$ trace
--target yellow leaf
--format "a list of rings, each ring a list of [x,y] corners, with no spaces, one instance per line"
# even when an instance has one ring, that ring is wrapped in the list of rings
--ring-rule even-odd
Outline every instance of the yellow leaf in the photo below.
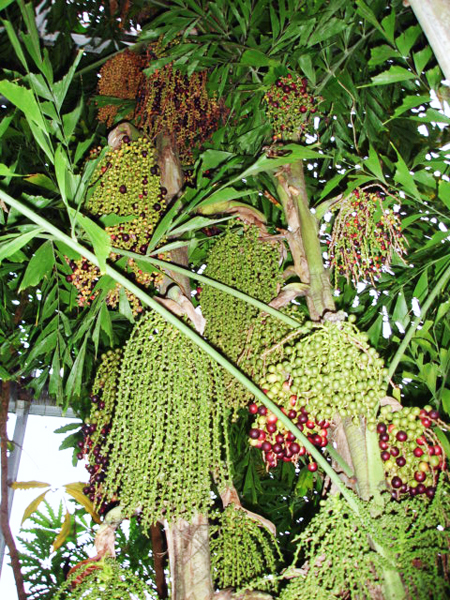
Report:
[[[71,517],[70,513],[66,510],[65,518],[61,530],[58,535],[54,541],[52,545],[53,547],[53,551],[57,551],[63,544],[67,538],[70,533],[71,527]]]
[[[28,506],[24,512],[22,519],[21,525],[23,524],[25,520],[31,516],[37,509],[42,501],[49,490],[50,489],[48,489],[32,501]]]
[[[101,523],[100,517],[96,511],[93,504],[89,499],[83,492],[83,488],[87,485],[85,483],[79,482],[64,485],[67,492],[69,494],[90,513],[95,523]]]
[[[50,484],[48,483],[37,481],[19,482],[15,481],[10,484],[10,487],[14,489],[14,490],[21,489],[26,489],[41,488],[50,487]]]

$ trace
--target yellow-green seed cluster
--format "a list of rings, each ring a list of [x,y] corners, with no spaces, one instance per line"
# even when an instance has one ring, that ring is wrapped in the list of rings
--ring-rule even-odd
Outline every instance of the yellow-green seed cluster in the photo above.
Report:
[[[376,351],[367,342],[367,335],[362,333],[350,322],[325,323],[309,323],[311,330],[310,334],[295,342],[284,346],[285,359],[275,365],[271,365],[267,374],[259,380],[260,387],[266,390],[267,396],[281,406],[288,406],[290,395],[296,395],[298,406],[304,406],[316,421],[331,420],[337,411],[341,417],[352,416],[367,416],[371,422],[375,423],[374,409],[386,390],[384,380],[386,373],[383,362]]]
[[[166,207],[165,197],[167,190],[160,186],[160,170],[155,161],[155,152],[149,140],[143,137],[133,141],[125,136],[119,148],[106,154],[93,175],[92,193],[87,203],[87,210],[96,217],[104,217],[114,221],[105,227],[114,247],[145,255],[153,232]],[[94,289],[100,277],[100,270],[87,260],[83,258],[77,261],[68,261],[73,272],[66,278],[78,288],[78,305],[83,306],[89,305],[98,293]],[[125,269],[140,285],[148,287],[159,282],[162,277],[160,273],[142,271],[133,259],[129,259]],[[107,295],[105,302],[114,309],[119,304],[121,287],[117,284]],[[129,301],[134,315],[142,311],[141,302],[126,289],[125,294]],[[110,253],[110,260],[115,261],[120,257],[116,254]]]
[[[118,150],[108,152],[99,164],[93,177],[95,187],[92,195],[87,204],[87,208],[93,215],[107,215],[112,213],[120,216],[137,215],[144,212],[149,221],[149,225],[157,223],[159,212],[153,209],[153,204],[158,202],[160,192],[159,171],[155,163],[154,150],[149,140],[143,136],[135,141],[122,143]]]
[[[121,568],[113,559],[106,559],[96,563],[90,562],[75,569],[56,594],[54,600],[70,599],[111,600],[157,600],[157,595],[153,590],[129,570]]]
[[[141,510],[142,524],[145,530],[158,520],[165,519],[171,522],[181,518],[188,520],[196,513],[207,513],[210,507],[211,476],[218,484],[225,484],[228,479],[228,462],[223,453],[226,423],[225,396],[222,370],[201,350],[185,336],[155,313],[149,312],[142,316],[133,331],[124,351],[118,387],[115,415],[108,441],[110,447],[108,475],[104,487],[112,497],[117,490],[125,516],[132,516],[136,509]]]
[[[210,526],[210,543],[212,574],[216,585],[221,589],[229,587],[240,588],[258,577],[258,589],[270,589],[275,587],[275,580],[269,578],[264,581],[262,575],[273,575],[276,571],[277,562],[282,558],[275,538],[242,510],[230,504],[218,518],[216,523]]]

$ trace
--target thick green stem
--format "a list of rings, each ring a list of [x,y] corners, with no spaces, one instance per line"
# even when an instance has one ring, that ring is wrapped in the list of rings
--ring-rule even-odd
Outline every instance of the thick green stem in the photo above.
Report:
[[[445,270],[434,288],[421,308],[420,315],[414,319],[409,328],[390,364],[387,378],[392,379],[397,367],[403,356],[416,330],[425,317],[429,309],[439,294],[450,279],[450,264]]]
[[[284,209],[287,221],[293,232],[292,238],[301,238],[301,247],[296,248],[295,243],[291,248],[297,273],[301,281],[310,285],[306,297],[311,320],[319,320],[328,311],[335,311],[335,306],[328,274],[324,268],[318,233],[317,220],[310,210],[303,169],[303,161],[297,161],[285,166],[277,175],[278,183],[277,190]]]
[[[143,304],[151,308],[184,334],[223,367],[244,386],[281,421],[286,428],[291,431],[311,455],[317,463],[331,479],[348,503],[351,509],[358,515],[359,511],[352,493],[342,482],[339,477],[325,458],[315,446],[304,436],[287,416],[248,378],[236,367],[189,327],[114,268],[107,264],[106,274],[140,299]],[[97,266],[100,266],[96,255],[60,230],[45,219],[19,201],[0,190],[0,198],[7,204],[13,207],[36,224],[42,227],[56,239],[62,241],[75,251]]]
[[[368,469],[368,461],[366,444],[365,429],[364,425],[355,423],[351,417],[345,417],[342,422],[350,451],[356,481],[356,489],[360,497],[366,501],[370,499],[370,489]]]

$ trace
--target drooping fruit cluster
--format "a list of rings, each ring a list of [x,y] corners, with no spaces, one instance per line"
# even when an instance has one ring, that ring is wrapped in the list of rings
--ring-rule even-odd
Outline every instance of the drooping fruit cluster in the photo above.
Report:
[[[312,130],[312,120],[317,111],[317,106],[321,99],[313,96],[308,90],[308,83],[306,78],[289,74],[287,76],[279,78],[264,95],[267,106],[266,112],[273,128],[273,141],[290,140],[297,141],[303,137]]]
[[[327,427],[337,412],[342,417],[367,416],[369,422],[375,422],[374,409],[385,391],[383,362],[376,351],[368,345],[366,335],[361,333],[351,322],[309,323],[310,333],[302,338],[284,346],[284,359],[276,364],[272,364],[258,383],[270,400],[274,401],[293,421],[315,446],[324,447],[327,443]],[[276,465],[279,459],[296,462],[306,451],[283,426],[274,415],[268,413],[265,407],[252,404],[249,410],[258,415],[255,425],[250,433],[254,445],[261,447],[265,454],[265,459],[269,467]],[[310,463],[310,471],[317,468],[316,463]]]
[[[207,71],[193,73],[190,77],[174,68],[172,64],[168,64],[155,72],[146,79],[139,90],[135,117],[138,127],[142,129],[153,139],[160,133],[164,131],[175,137],[180,158],[183,163],[189,164],[193,162],[193,150],[201,146],[212,134],[218,127],[225,113],[223,105],[213,97],[209,96],[206,88],[207,80]]]
[[[297,463],[300,457],[309,454],[306,449],[275,415],[268,410],[264,405],[259,406],[253,402],[249,407],[250,414],[257,414],[256,420],[249,432],[250,444],[262,450],[264,461],[268,468],[275,467],[279,461]],[[325,447],[328,443],[328,430],[331,422],[324,420],[317,422],[309,414],[305,406],[297,407],[297,395],[291,395],[289,401],[290,408],[280,407],[283,411],[304,434],[313,445],[319,448]],[[307,468],[312,472],[317,471],[317,462],[310,461]]]
[[[197,513],[207,514],[211,502],[210,489],[212,475],[220,487],[228,482],[228,468],[222,449],[227,447],[225,396],[222,371],[215,362],[186,336],[152,311],[142,316],[134,328],[124,350],[116,397],[115,413],[108,439],[109,449],[109,468],[104,485],[109,500],[114,497],[118,489],[124,516],[131,517],[139,508],[144,530],[159,520],[165,519],[171,522],[181,518],[188,520]]]
[[[401,222],[398,212],[383,206],[383,196],[378,192],[369,192],[362,189],[357,189],[336,206],[337,214],[334,222],[328,250],[331,269],[334,269],[336,282],[339,276],[346,276],[347,282],[351,280],[355,283],[361,280],[368,281],[374,284],[376,280],[391,263],[393,252],[402,257],[406,252],[405,239],[401,231]]]
[[[84,440],[79,443],[80,451],[76,457],[80,460],[86,458],[88,463],[86,467],[90,475],[89,483],[83,490],[84,494],[93,502],[101,515],[110,507],[111,502],[106,499],[103,492],[103,485],[109,464],[108,435],[111,429],[116,397],[118,375],[122,360],[122,351],[119,349],[114,351],[110,350],[102,356],[102,361],[97,371],[90,397],[92,402],[91,413],[82,428]]]
[[[233,505],[228,505],[225,509],[210,526],[210,546],[212,575],[216,586],[222,589],[230,587],[238,589],[258,577],[258,589],[269,589],[274,588],[274,581],[270,579],[263,581],[262,576],[276,573],[276,566],[281,557],[280,551],[275,537],[255,521],[250,518],[245,511]]]
[[[445,469],[445,455],[442,447],[432,428],[439,423],[439,413],[428,405],[424,409],[404,407],[400,410],[393,412],[391,406],[387,405],[381,408],[379,421],[377,427],[382,460],[384,464],[386,478],[395,498],[399,499],[408,494],[412,496],[420,495],[424,497],[433,498],[436,490],[436,485],[441,471]]]
[[[280,595],[278,600],[325,600],[345,598],[352,600],[370,600],[378,595],[387,567],[398,572],[405,587],[406,597],[421,600],[447,598],[450,592],[447,574],[448,548],[448,517],[450,509],[450,496],[448,482],[442,476],[438,483],[434,498],[426,505],[418,498],[407,497],[403,502],[392,502],[389,494],[383,494],[378,498],[363,502],[351,492],[356,511],[350,509],[349,503],[340,496],[332,494],[325,500],[321,500],[321,509],[295,541],[297,545],[296,557],[292,566],[294,577]]]
[[[154,150],[149,141],[143,137],[131,142],[129,137],[125,136],[119,150],[108,152],[98,166],[93,176],[93,192],[87,204],[87,210],[96,217],[102,217],[106,225],[105,229],[111,238],[112,246],[145,255],[154,229],[166,207],[165,198],[167,191],[159,182],[160,170],[154,159]],[[100,270],[86,259],[68,261],[72,271],[66,279],[74,284],[78,290],[78,305],[83,306],[89,305],[99,292],[95,288],[100,276]],[[135,260],[130,258],[125,267],[137,283],[146,287],[157,284],[162,276],[158,273],[143,271]],[[121,294],[125,294],[129,301],[134,315],[142,311],[141,303],[133,294],[116,284],[107,294],[106,303],[114,309],[119,303]],[[110,260],[115,261],[120,257],[116,254],[110,254]]]
[[[89,598],[93,600],[110,600],[114,599],[127,600],[156,600],[157,596],[154,591],[141,580],[129,569],[123,569],[114,559],[104,559],[98,562],[86,562],[75,567],[54,597],[54,600]]]
[[[229,228],[223,235],[219,237],[209,253],[205,275],[213,279],[245,293],[252,297],[267,303],[276,296],[281,279],[279,264],[280,253],[277,246],[259,240],[259,230],[255,227],[237,228]],[[205,337],[232,362],[236,364],[246,348],[249,332],[259,316],[259,310],[246,302],[209,286],[204,286],[200,299],[203,314],[206,320]],[[226,376],[226,380],[230,406],[244,406],[248,401],[248,393],[232,377]]]
[[[98,84],[98,92],[99,96],[113,97],[118,99],[134,101],[139,88],[145,77],[142,71],[145,65],[144,59],[129,49],[126,50],[114,56],[105,63],[100,70],[100,78]],[[118,111],[118,105],[114,104],[107,104],[99,106],[97,119],[105,124],[110,128],[113,124]],[[134,111],[134,106],[132,106],[128,114],[121,117],[125,119],[132,115]]]

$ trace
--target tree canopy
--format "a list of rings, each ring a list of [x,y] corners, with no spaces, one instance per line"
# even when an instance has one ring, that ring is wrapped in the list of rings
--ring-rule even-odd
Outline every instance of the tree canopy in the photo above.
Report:
[[[47,391],[63,408],[72,407],[83,421],[62,444],[89,467],[81,503],[94,514],[101,512],[108,541],[96,542],[101,558],[115,554],[111,536],[125,516],[132,519],[135,545],[142,549],[140,575],[149,582],[147,535],[156,545],[164,519],[174,598],[210,599],[214,589],[243,588],[234,598],[428,598],[430,586],[445,598],[447,533],[430,535],[443,521],[448,502],[446,461],[450,448],[444,421],[450,413],[449,233],[450,210],[448,86],[413,11],[401,2],[320,0],[125,2],[1,2],[0,55],[3,69],[0,178],[0,342],[2,391],[13,381],[35,398]],[[197,572],[208,572],[206,588],[180,568],[183,556],[190,565],[202,540],[207,542]],[[105,559],[101,570],[88,563],[88,577],[120,578],[120,566]],[[232,542],[239,527],[254,560],[242,565]],[[165,579],[154,546],[152,569]],[[80,593],[91,585],[75,572]],[[53,597],[46,586],[31,597]],[[257,561],[262,547],[268,571]],[[157,581],[158,598],[166,593]]]

